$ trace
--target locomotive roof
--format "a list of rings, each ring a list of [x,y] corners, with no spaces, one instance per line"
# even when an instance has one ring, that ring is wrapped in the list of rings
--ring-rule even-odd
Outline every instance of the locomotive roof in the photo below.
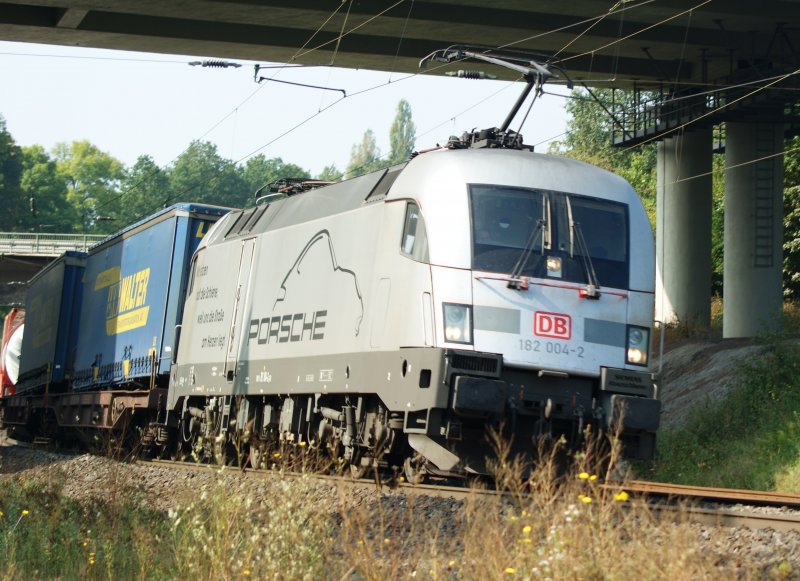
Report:
[[[416,198],[422,204],[441,203],[463,192],[464,183],[495,183],[504,185],[571,192],[611,199],[625,203],[632,203],[636,196],[629,184],[619,176],[591,165],[564,157],[507,149],[468,149],[454,150],[442,149],[419,155],[411,161],[344,181],[236,212],[225,218],[210,234],[204,244],[261,233],[353,210],[377,202]]]

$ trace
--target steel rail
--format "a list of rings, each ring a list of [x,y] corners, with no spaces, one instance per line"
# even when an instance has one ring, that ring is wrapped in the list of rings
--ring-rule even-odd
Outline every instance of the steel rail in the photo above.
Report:
[[[642,481],[630,481],[625,484],[625,491],[655,496],[697,500],[707,500],[717,502],[741,503],[758,506],[784,506],[788,508],[800,509],[800,495],[795,495],[766,491],[758,491],[735,489],[694,486]]]

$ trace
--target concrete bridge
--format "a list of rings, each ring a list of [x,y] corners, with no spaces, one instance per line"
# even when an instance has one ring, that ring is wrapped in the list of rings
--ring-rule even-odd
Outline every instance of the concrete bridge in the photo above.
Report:
[[[67,250],[85,251],[91,246],[106,237],[101,235],[48,234],[0,232],[0,307],[19,306],[23,305],[28,281],[50,262]]]

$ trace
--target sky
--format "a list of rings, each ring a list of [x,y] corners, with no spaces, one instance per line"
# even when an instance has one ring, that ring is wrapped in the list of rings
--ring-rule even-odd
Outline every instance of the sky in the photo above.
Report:
[[[490,80],[474,80],[326,67],[266,68],[259,74],[281,81],[321,86],[331,90],[302,87],[274,81],[256,83],[253,78],[253,61],[236,60],[242,67],[224,69],[189,66],[188,62],[216,58],[143,53],[24,43],[0,42],[0,113],[18,146],[39,144],[49,151],[57,143],[86,139],[130,167],[140,155],[149,154],[162,168],[170,165],[195,138],[216,143],[220,156],[242,163],[257,153],[301,166],[315,176],[331,163],[342,171],[347,166],[353,145],[360,142],[366,129],[374,131],[381,154],[389,153],[389,131],[400,98],[408,100],[416,128],[416,149],[426,149],[468,130],[500,126],[522,90],[524,84]],[[564,96],[545,94],[536,102],[521,131],[526,143],[543,153],[552,139],[562,137],[567,119]],[[568,93],[563,86],[547,85],[547,92]],[[522,115],[510,127],[518,130]]]

